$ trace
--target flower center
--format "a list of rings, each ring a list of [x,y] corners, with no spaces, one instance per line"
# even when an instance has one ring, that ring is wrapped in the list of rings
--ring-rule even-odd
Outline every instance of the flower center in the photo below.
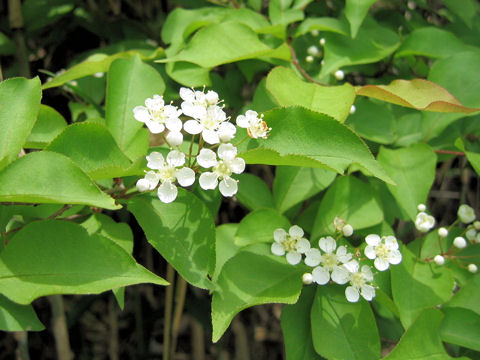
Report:
[[[375,247],[375,251],[377,255],[377,257],[385,259],[389,258],[388,257],[389,250],[388,249],[385,245],[386,244],[381,244]]]
[[[332,254],[327,253],[322,255],[322,262],[325,268],[327,268],[330,270],[337,265],[337,257],[335,254],[331,253]]]
[[[282,243],[284,247],[285,251],[289,252],[296,251],[296,245],[297,241],[293,238],[289,237],[287,237],[287,239]]]
[[[204,128],[208,130],[214,130],[218,128],[218,126],[219,122],[213,117],[211,115],[207,114],[207,116],[200,121]]]
[[[175,168],[168,166],[166,166],[159,170],[160,177],[162,181],[169,181],[173,182],[176,178],[175,173]]]
[[[164,112],[164,108],[163,108],[159,110],[150,110],[150,112],[152,116],[152,120],[158,123],[163,124],[166,122],[167,117],[166,117]]]
[[[360,272],[356,272],[358,273],[352,273],[351,275],[351,279],[350,281],[353,287],[360,288],[365,284],[365,281],[362,273]]]
[[[225,178],[230,176],[232,173],[232,171],[228,163],[224,162],[223,160],[219,160],[217,164],[214,168],[214,172],[221,178]]]

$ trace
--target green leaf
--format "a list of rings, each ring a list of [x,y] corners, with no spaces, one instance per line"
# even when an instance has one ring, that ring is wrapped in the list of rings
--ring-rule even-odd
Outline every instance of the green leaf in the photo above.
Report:
[[[417,212],[417,205],[426,203],[427,197],[435,177],[436,163],[437,157],[433,150],[426,144],[417,144],[410,147],[396,150],[392,150],[382,147],[378,155],[378,160],[390,177],[395,181],[396,185],[387,184],[389,190],[403,210],[408,214],[411,220],[415,220]]]
[[[443,315],[439,310],[431,308],[421,313],[412,325],[402,337],[397,345],[389,355],[383,359],[388,360],[423,359],[436,360],[443,360],[452,359],[446,352],[439,336],[439,328]],[[467,359],[463,357],[461,359]]]
[[[417,317],[424,309],[442,304],[448,300],[452,295],[454,283],[454,279],[452,274],[448,268],[438,266],[432,263],[426,263],[419,261],[412,251],[406,247],[402,247],[401,250],[403,258],[401,263],[392,267],[391,270],[392,292],[394,301],[398,308],[400,315],[400,319],[405,329],[409,328]]]
[[[133,107],[144,105],[146,99],[151,97],[155,94],[162,95],[165,89],[165,85],[159,73],[152,67],[142,62],[138,55],[130,59],[117,59],[111,64],[107,80],[106,111],[106,124],[120,148],[133,160],[136,156],[129,152],[129,147],[135,140],[138,135],[138,131],[143,127],[143,123],[136,120],[133,116]]]
[[[215,248],[216,254],[216,260],[215,271],[212,278],[215,283],[222,269],[224,264],[231,258],[237,254],[240,248],[235,244],[234,239],[238,228],[238,224],[234,223],[227,224],[223,224],[216,227],[216,244]]]
[[[297,105],[302,106],[314,111],[326,114],[342,122],[347,118],[355,98],[355,91],[353,87],[347,83],[343,85],[330,87],[306,82],[300,79],[294,71],[290,69],[282,67],[276,67],[268,74],[266,85],[267,89],[281,106],[290,106]]]
[[[453,13],[461,19],[469,28],[473,28],[476,18],[477,20],[479,8],[477,3],[473,0],[466,0],[462,1],[452,0],[442,0],[443,4]]]
[[[286,358],[290,360],[318,360],[322,358],[315,352],[312,341],[310,321],[310,315],[315,295],[316,286],[309,286],[303,288],[302,292],[299,299],[296,304],[290,305],[286,305],[282,310],[281,321],[281,325],[284,338]]]
[[[102,192],[82,170],[71,160],[62,154],[46,151],[30,153],[18,159],[0,172],[0,201],[15,202],[82,204],[115,210],[120,208],[111,197]]]
[[[480,153],[466,150],[465,146],[465,142],[460,138],[458,138],[455,142],[455,146],[465,153],[466,156],[469,162],[474,169],[477,173],[478,174],[480,174]]]
[[[216,66],[237,61],[265,56],[270,56],[274,54],[274,49],[270,48],[259,40],[257,34],[249,27],[243,24],[232,22],[208,25],[197,32],[183,50],[177,54],[159,61],[164,62],[172,62],[183,61],[193,63],[206,68],[212,68]]]
[[[276,207],[280,213],[284,213],[286,210],[318,193],[327,187],[332,183],[336,176],[335,172],[318,168],[311,168],[287,166],[277,166],[276,170],[275,179],[273,185],[273,194]]]
[[[414,55],[432,58],[444,58],[462,52],[474,50],[475,47],[466,45],[451,32],[434,27],[425,27],[415,30],[407,36],[398,50],[395,55],[397,57],[402,57]]]
[[[382,222],[383,218],[383,213],[376,199],[372,186],[352,176],[340,177],[330,186],[322,200],[315,219],[314,226],[311,234],[313,238],[333,233],[335,230],[333,223],[335,216],[342,218],[356,230],[373,226]]]
[[[63,116],[51,107],[41,104],[40,106],[37,120],[24,146],[27,148],[42,149],[64,130],[67,124]]]
[[[60,153],[69,157],[93,179],[112,178],[125,176],[127,173],[126,169],[131,166],[131,161],[123,154],[111,134],[105,126],[98,123],[90,122],[84,122],[70,125],[46,147],[46,150]]]
[[[349,31],[346,23],[336,18],[324,17],[315,18],[313,17],[309,17],[302,22],[298,27],[295,33],[295,37],[298,37],[307,33],[313,30],[332,32],[337,33],[343,35],[348,35]]]
[[[344,287],[336,285],[329,285],[327,286],[318,286],[311,313],[311,322],[313,343],[316,351],[321,355],[329,359],[354,359],[356,360],[379,359],[380,355],[380,341],[374,315],[368,302],[362,299],[356,303],[351,303],[346,300]]]
[[[20,305],[11,301],[3,295],[0,295],[0,331],[40,331],[45,328],[38,318],[32,306],[30,305]]]
[[[268,11],[270,19],[273,25],[283,25],[285,26],[293,22],[303,20],[304,14],[302,10],[290,8],[292,4],[293,0],[269,0],[269,6]]]
[[[445,314],[445,317],[442,322],[440,328],[440,336],[443,341],[480,351],[480,325],[480,315],[470,310],[461,308],[446,308],[442,310]]]
[[[350,33],[352,38],[355,38],[361,25],[369,10],[369,8],[378,0],[346,0],[345,14],[350,24]]]
[[[0,82],[0,170],[16,159],[36,121],[42,94],[38,77],[30,80],[23,78],[13,78]]]
[[[267,140],[259,139],[249,139],[238,146],[239,154],[247,163],[256,164],[304,166],[330,169],[342,174],[344,169],[353,164],[357,164],[375,176],[387,182],[391,181],[380,166],[374,159],[369,150],[362,141],[347,127],[330,117],[299,107],[288,107],[290,108],[275,109],[266,113],[264,119],[272,130]]]
[[[0,32],[0,55],[14,55],[15,53],[15,42],[4,34],[3,32]]]
[[[480,299],[480,276],[474,276],[471,280],[454,295],[447,305],[449,307],[462,308],[470,310],[474,312],[478,315],[480,315],[480,302],[477,300]]]
[[[213,342],[218,341],[225,331],[235,315],[243,309],[256,305],[268,303],[284,303],[291,304],[296,302],[300,294],[302,286],[301,276],[306,270],[306,266],[293,266],[287,263],[284,257],[272,255],[268,244],[255,244],[242,250],[232,258],[226,262],[218,278],[212,300],[212,308]]]
[[[379,25],[371,18],[367,18],[358,33],[355,39],[340,34],[330,33],[322,34],[326,40],[325,48],[324,63],[321,70],[320,77],[326,76],[344,66],[373,63],[379,61],[393,53],[399,45],[399,38],[397,34],[389,29]]]
[[[272,195],[270,190],[266,184],[262,179],[255,175],[247,173],[236,175],[237,180],[239,180],[239,184],[238,191],[236,195],[237,198],[240,203],[250,210],[255,210],[261,208],[272,208],[274,207]]]
[[[150,59],[154,59],[163,54],[163,49],[157,49],[149,56],[142,56],[138,50],[131,50],[109,55],[101,53],[93,54],[80,63],[75,65],[46,83],[42,87],[43,90],[64,85],[70,81],[102,72],[107,72],[113,62],[117,59],[128,59],[137,56],[141,56],[141,58],[146,60]]]
[[[62,221],[49,220],[33,222],[21,229],[9,242],[5,248],[0,254],[0,292],[17,303],[26,304],[41,296],[56,294],[84,294],[99,293],[113,288],[146,282],[161,285],[168,285],[166,281],[150,272],[135,262],[133,258],[113,242],[99,235],[89,236],[85,229],[74,223]]]
[[[177,200],[168,204],[163,203],[156,197],[144,194],[133,197],[128,202],[128,210],[132,212],[145,233],[147,239],[158,252],[171,264],[186,281],[198,287],[205,289],[210,289],[212,285],[207,276],[213,274],[215,263],[215,229],[213,217],[203,202],[190,192],[179,188]]]
[[[470,108],[462,105],[453,95],[436,83],[427,80],[419,79],[411,80],[394,80],[388,85],[366,85],[356,89],[356,95],[372,97],[380,100],[407,107],[425,111],[446,112],[460,112],[468,114],[480,110],[480,109]]]
[[[239,224],[238,229],[235,235],[235,244],[238,246],[244,246],[252,244],[264,242],[269,243],[273,243],[273,232],[278,228],[283,228],[287,230],[290,226],[290,223],[287,218],[280,214],[275,209],[258,209],[260,210],[253,211],[243,218]]]
[[[209,72],[210,74],[210,69],[206,69],[198,65],[192,63],[179,61],[178,62],[166,63],[166,71],[169,77],[170,77],[175,81],[185,86],[192,87],[197,87],[205,85],[210,87],[211,83]]]

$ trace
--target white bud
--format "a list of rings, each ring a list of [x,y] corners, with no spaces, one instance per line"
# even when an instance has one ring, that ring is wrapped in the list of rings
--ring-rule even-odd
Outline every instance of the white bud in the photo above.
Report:
[[[416,5],[414,1],[409,1],[407,2],[407,6],[410,10],[414,10],[416,7]]]
[[[98,72],[92,75],[96,78],[102,78],[104,76],[104,72]]]
[[[312,45],[313,46],[308,47],[307,52],[309,55],[316,56],[319,54],[319,50],[316,46]]]
[[[474,210],[469,206],[465,204],[461,204],[457,212],[458,217],[460,221],[467,224],[473,222],[476,218]]]
[[[323,67],[325,65],[325,61],[322,59],[320,63]]]
[[[314,57],[310,55],[308,55],[307,57],[306,55],[305,61],[308,63],[312,63],[314,61]]]
[[[466,231],[465,235],[469,241],[475,241],[477,235],[477,231],[473,228],[470,228],[470,229]]]
[[[311,273],[304,273],[302,277],[302,280],[304,284],[308,285],[312,284],[313,280],[313,277]]]
[[[469,264],[468,267],[468,271],[472,273],[476,273],[478,270],[478,268],[476,264]]]
[[[314,36],[318,36],[319,34],[319,30],[315,29],[314,29],[310,31],[311,35]]]
[[[350,237],[353,233],[353,228],[350,224],[346,224],[343,228],[342,231],[344,236],[346,237]]]
[[[438,229],[438,235],[443,238],[448,236],[448,230],[444,227],[442,227]]]
[[[339,81],[343,80],[344,78],[344,72],[342,70],[338,70],[334,73],[334,77]]]
[[[467,245],[467,241],[462,237],[456,237],[453,242],[453,245],[458,248],[461,249],[466,247]]]
[[[445,261],[445,258],[441,255],[437,255],[434,258],[434,262],[438,265],[440,265],[438,266],[444,265]]]
[[[321,46],[325,46],[326,42],[326,39],[325,38],[321,38],[319,41],[319,43]]]
[[[136,184],[137,190],[140,192],[144,192],[150,190],[150,182],[146,179],[142,178],[138,180]]]
[[[425,204],[418,204],[417,206],[417,210],[421,212],[427,211],[425,210],[427,209]]]
[[[350,114],[354,114],[356,112],[356,108],[355,105],[352,104],[350,110]]]
[[[473,224],[474,228],[478,231],[480,230],[480,221],[475,221]]]

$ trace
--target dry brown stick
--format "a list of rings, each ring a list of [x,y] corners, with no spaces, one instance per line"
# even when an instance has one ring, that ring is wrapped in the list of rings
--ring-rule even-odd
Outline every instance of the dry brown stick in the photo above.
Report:
[[[203,326],[195,318],[191,317],[192,344],[193,356],[193,360],[205,360],[205,346],[204,333]]]
[[[63,300],[62,295],[53,295],[48,297],[50,304],[52,312],[52,316],[53,332],[54,336],[57,355],[57,359],[62,360],[69,360],[73,359],[73,354],[70,347],[67,324],[66,319]]]
[[[119,354],[118,330],[117,306],[113,293],[109,300],[109,328],[110,332],[109,337],[109,360],[118,360],[119,358],[118,354]]]
[[[17,62],[19,75],[25,77],[30,78],[30,71],[27,50],[24,34],[23,27],[24,26],[20,0],[8,0],[9,12],[9,18],[10,28],[12,31],[13,37],[15,44],[15,55]]]
[[[26,331],[23,331],[19,332],[15,332],[14,334],[14,338],[15,338],[17,342],[16,357],[17,360],[30,360],[28,348],[28,332]]]
[[[173,318],[172,327],[172,335],[170,351],[170,359],[174,360],[177,342],[180,325],[181,318],[182,318],[185,301],[186,292],[187,288],[187,283],[178,273],[177,278],[177,283],[175,297],[175,310]]]
[[[173,295],[174,283],[174,279],[175,272],[173,268],[170,264],[167,264],[167,268],[166,279],[170,284],[166,289],[165,298],[164,326],[163,347],[163,360],[169,360],[170,352],[171,329],[172,321]]]

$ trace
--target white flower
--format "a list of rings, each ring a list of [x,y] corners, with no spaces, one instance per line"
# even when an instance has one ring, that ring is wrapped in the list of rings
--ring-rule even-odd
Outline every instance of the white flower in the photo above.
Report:
[[[435,217],[431,216],[424,212],[419,212],[416,217],[415,224],[415,226],[419,232],[427,232],[432,228],[434,227],[435,223]]]
[[[441,266],[444,265],[445,261],[445,258],[441,255],[437,255],[434,257],[434,261],[437,265]]]
[[[344,79],[344,72],[342,70],[338,70],[334,73],[334,77],[338,80],[340,81]]]
[[[305,262],[308,266],[317,266],[312,270],[313,281],[321,285],[327,284],[331,279],[338,284],[343,284],[347,282],[348,278],[348,273],[342,265],[347,262],[352,258],[352,254],[348,253],[346,246],[341,246],[334,252],[337,246],[336,242],[331,236],[319,238],[319,248],[324,252],[323,254],[317,249],[311,249],[305,253],[306,257]]]
[[[144,179],[140,179],[137,183],[137,187],[140,191],[153,190],[160,181],[161,183],[158,189],[158,195],[160,200],[165,203],[170,203],[176,199],[178,191],[174,183],[176,181],[183,187],[189,186],[193,184],[195,180],[195,174],[193,170],[187,167],[182,167],[185,163],[185,154],[177,150],[170,151],[165,160],[162,154],[158,152],[153,152],[147,156],[147,166],[153,170],[157,170],[157,172],[151,171],[147,172]]]
[[[459,208],[457,214],[460,221],[467,224],[473,222],[476,218],[474,210],[469,206],[465,204],[459,206]]]
[[[346,225],[346,221],[344,219],[337,216],[334,219],[333,223],[336,230],[338,231],[342,231],[343,227]]]
[[[163,132],[166,128],[173,132],[179,132],[182,128],[182,122],[179,118],[183,111],[177,109],[177,107],[170,105],[165,105],[163,97],[158,95],[154,95],[153,98],[148,98],[144,101],[146,106],[136,106],[133,110],[134,118],[138,121],[145,123],[150,131],[155,134]]]
[[[467,241],[462,237],[456,237],[453,242],[453,245],[458,248],[461,249],[466,247],[467,245]]]
[[[265,121],[263,121],[263,114],[259,117],[257,112],[252,110],[247,110],[245,115],[241,115],[237,116],[236,122],[239,127],[246,128],[249,136],[252,138],[263,138],[263,139],[267,138],[268,134],[271,129],[267,125]]]
[[[468,267],[468,271],[472,273],[476,273],[478,270],[478,269],[477,265],[473,264],[469,264]]]
[[[388,269],[390,264],[398,264],[402,261],[402,256],[399,250],[398,244],[396,238],[393,236],[389,236],[381,238],[379,235],[373,234],[369,234],[365,239],[368,244],[365,249],[365,255],[370,259],[375,259],[374,264],[379,271],[383,271]]]
[[[443,238],[448,236],[448,230],[444,227],[442,227],[438,229],[438,235]]]
[[[342,231],[344,236],[346,237],[350,237],[353,233],[353,228],[350,224],[346,224],[343,228]]]
[[[308,285],[312,284],[313,280],[313,277],[311,273],[304,273],[302,277],[302,282],[307,285]]]
[[[357,302],[360,295],[368,301],[371,301],[375,296],[375,288],[370,284],[373,280],[373,274],[370,267],[367,265],[363,265],[360,271],[360,266],[357,260],[353,260],[343,265],[349,272],[348,280],[351,284],[345,290],[346,299],[350,302]]]
[[[202,149],[197,157],[197,161],[199,165],[205,168],[212,168],[212,172],[205,172],[200,176],[199,181],[200,186],[205,190],[212,190],[219,186],[219,189],[223,196],[230,197],[236,194],[238,189],[237,181],[231,177],[232,173],[239,174],[243,172],[245,168],[245,161],[241,158],[236,157],[237,149],[231,144],[221,144],[218,149],[218,156],[221,160],[217,160],[216,153],[209,149]]]
[[[312,56],[317,56],[319,53],[319,49],[314,45],[311,46],[307,48],[307,53]]]
[[[292,265],[298,264],[301,260],[303,254],[310,249],[310,244],[308,240],[303,237],[304,233],[303,229],[296,225],[290,227],[288,234],[284,229],[279,228],[274,231],[274,242],[271,247],[271,250],[274,255],[281,256],[286,255],[286,261]]]

